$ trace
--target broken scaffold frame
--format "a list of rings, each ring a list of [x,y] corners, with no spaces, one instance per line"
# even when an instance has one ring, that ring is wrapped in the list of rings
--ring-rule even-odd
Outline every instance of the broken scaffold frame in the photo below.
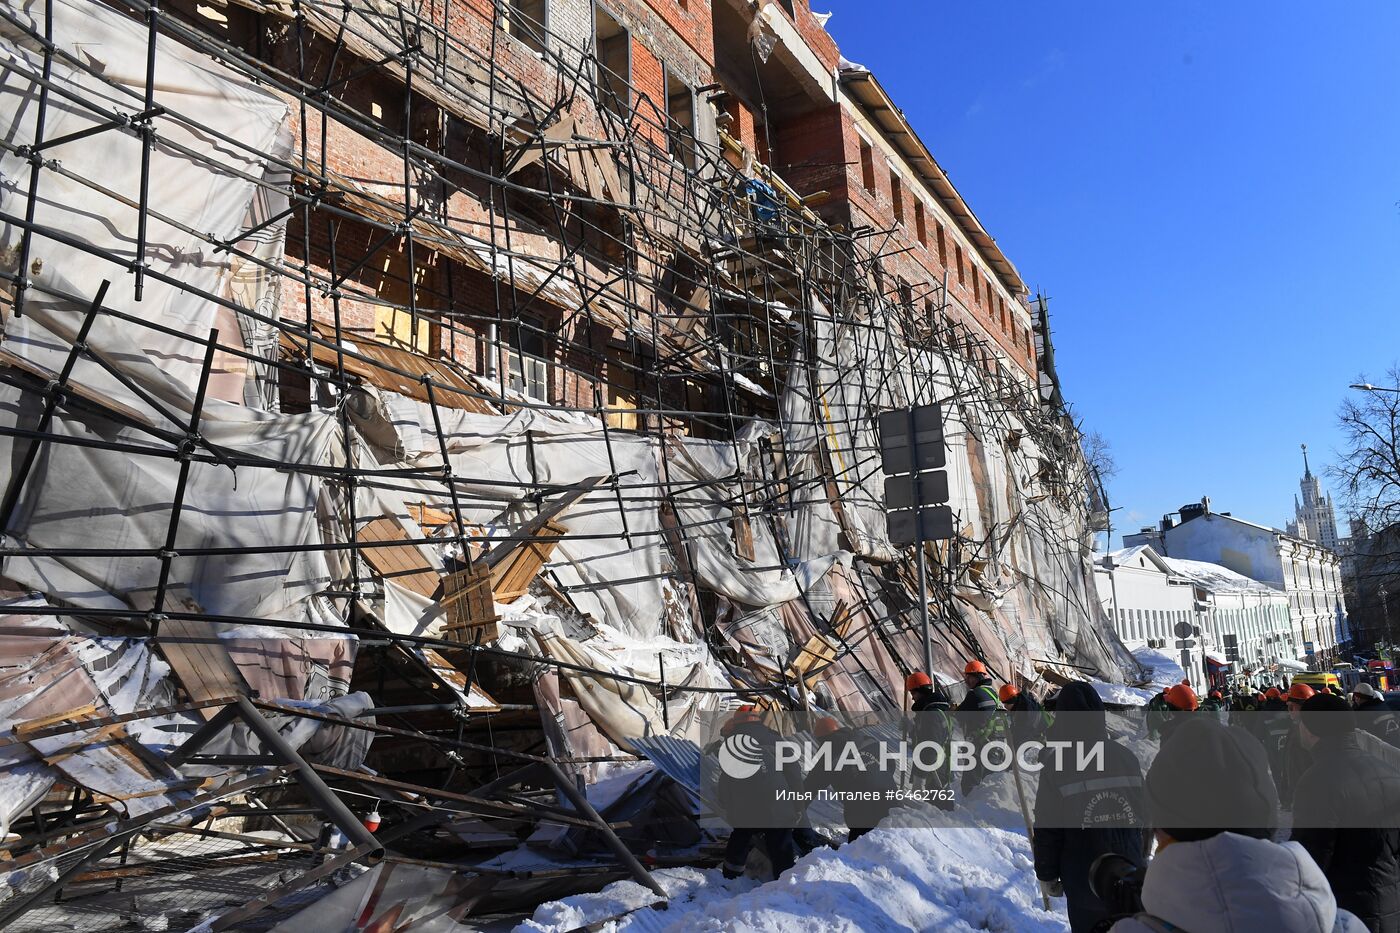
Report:
[[[498,68],[505,16],[487,17],[476,43],[443,29],[447,6],[245,0],[219,7],[138,0],[0,0],[3,41],[0,237],[6,323],[0,353],[0,459],[10,467],[0,505],[0,837],[0,929],[42,929],[56,920],[103,930],[151,912],[265,929],[327,893],[377,885],[396,901],[465,912],[508,909],[629,874],[661,893],[643,865],[704,860],[714,849],[676,759],[650,770],[641,759],[696,755],[697,714],[746,703],[848,710],[900,708],[903,677],[919,660],[913,551],[892,547],[884,533],[874,415],[887,408],[941,400],[950,414],[950,478],[960,537],[927,553],[941,670],[978,656],[1003,679],[1119,678],[1132,665],[1097,606],[1086,556],[1092,482],[1057,389],[1035,385],[967,327],[886,283],[880,233],[834,230],[722,130],[705,145],[605,68],[595,53],[551,35],[525,78]]]

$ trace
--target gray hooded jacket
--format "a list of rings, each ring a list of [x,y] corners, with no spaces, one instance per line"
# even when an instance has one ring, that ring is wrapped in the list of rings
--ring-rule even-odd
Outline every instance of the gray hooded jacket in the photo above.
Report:
[[[1130,918],[1115,922],[1110,933],[1159,933],[1173,930],[1189,933],[1366,933],[1366,927],[1353,915],[1338,908],[1325,876],[1300,844],[1280,844],[1227,832],[1198,842],[1177,842],[1160,851],[1146,871],[1142,898],[1146,913],[1167,925]]]

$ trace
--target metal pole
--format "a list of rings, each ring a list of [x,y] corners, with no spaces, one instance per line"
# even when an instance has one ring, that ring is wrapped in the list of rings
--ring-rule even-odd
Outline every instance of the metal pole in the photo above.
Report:
[[[670,897],[667,893],[615,834],[611,827],[590,804],[586,797],[556,763],[551,760],[542,762],[548,768],[561,791],[567,796],[579,813],[597,825],[607,845],[628,869],[636,880],[664,899]]]
[[[916,543],[916,571],[918,576],[919,592],[919,599],[924,649],[924,672],[932,678],[933,658],[930,621],[928,611],[928,603],[925,566],[925,543],[921,538]],[[916,524],[921,532],[921,522],[916,519]]]
[[[910,446],[911,464],[916,470],[912,477],[914,486],[916,565],[919,593],[919,606],[924,646],[924,672],[932,678],[933,662],[932,640],[929,616],[925,564],[925,551],[926,545],[922,520],[923,507],[922,476],[917,470],[920,464],[918,439],[915,425],[914,408],[908,409],[908,433]]]
[[[243,720],[275,756],[295,768],[297,782],[307,794],[355,845],[357,850],[368,852],[368,861],[372,864],[383,858],[384,848],[340,799],[325,783],[315,770],[262,715],[260,711],[244,696],[239,696],[235,702]]]

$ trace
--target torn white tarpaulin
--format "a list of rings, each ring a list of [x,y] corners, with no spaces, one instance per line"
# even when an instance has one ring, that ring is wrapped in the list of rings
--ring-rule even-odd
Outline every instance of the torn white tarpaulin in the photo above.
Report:
[[[641,637],[664,632],[670,571],[661,544],[659,480],[653,442],[641,437],[614,434],[608,439],[599,426],[560,422],[526,409],[509,416],[492,416],[441,408],[438,413],[461,496],[465,521],[486,525],[505,512],[504,524],[494,529],[503,535],[535,514],[525,499],[541,485],[557,487],[557,495],[592,477],[617,475],[617,490],[610,484],[599,485],[555,520],[568,530],[558,541],[548,567],[580,612]],[[385,393],[378,407],[364,419],[388,418],[401,438],[406,464],[419,468],[441,463],[432,412],[426,404]],[[451,510],[453,504],[439,485],[423,484],[428,504]]]
[[[6,544],[38,549],[90,550],[96,543],[127,555],[14,556],[7,559],[4,575],[55,600],[79,607],[144,610],[152,607],[161,568],[159,559],[132,559],[131,551],[145,550],[154,555],[165,547],[180,469],[177,459],[81,446],[83,440],[163,448],[146,433],[98,415],[68,411],[55,417],[50,430],[60,439],[45,443],[25,484]],[[235,470],[220,464],[194,461],[190,465],[165,603],[166,609],[262,619],[293,619],[298,603],[327,586],[331,577],[320,551],[279,549],[320,543],[316,506],[323,482],[317,477],[272,466],[245,465]],[[200,434],[211,444],[235,455],[310,466],[322,463],[339,434],[334,418],[323,414],[276,416],[210,401]],[[15,428],[34,424],[43,405],[42,395],[3,385],[0,389],[0,424]],[[26,440],[0,435],[0,460],[17,463]],[[214,548],[231,550],[216,555],[189,552]]]
[[[138,342],[174,380],[192,389],[198,378],[205,350],[197,344],[217,322],[223,324],[222,342],[240,348],[247,342],[229,316],[219,321],[218,306],[198,293],[255,303],[262,314],[275,313],[273,282],[227,251],[219,252],[205,238],[240,242],[247,224],[260,215],[253,205],[256,180],[278,171],[267,159],[288,157],[292,140],[282,131],[287,103],[244,80],[211,59],[171,40],[154,44],[155,104],[166,111],[154,117],[145,252],[136,256],[143,144],[139,134],[118,128],[43,150],[63,168],[40,174],[34,223],[86,245],[86,249],[37,232],[29,254],[27,302],[52,302],[86,308],[104,279],[114,282],[106,303],[172,332],[141,328]],[[115,9],[63,0],[43,5],[3,0],[5,15],[37,33],[56,37],[51,77],[66,93],[49,94],[42,139],[54,139],[145,110],[147,26]],[[40,79],[46,66],[40,48],[7,22],[0,22],[0,55],[8,69],[0,94],[0,133],[6,139],[34,139]],[[11,216],[24,216],[30,169],[19,152],[0,152],[0,209]],[[244,360],[214,378],[214,395],[242,401]],[[22,226],[0,222],[0,262],[15,273]],[[260,256],[279,255],[283,226],[273,225],[248,244]],[[141,302],[132,301],[130,265],[138,259],[147,265]],[[26,316],[9,322],[8,333],[22,338],[34,322]],[[250,349],[266,352],[275,349],[252,327]],[[276,198],[264,205],[270,213],[281,209]],[[161,274],[173,276],[180,284],[161,282]],[[52,24],[43,23],[45,9],[52,9]]]
[[[374,735],[370,731],[288,713],[275,712],[267,717],[286,742],[310,762],[353,771],[362,765]],[[375,705],[371,696],[362,691],[324,701],[277,700],[277,705],[375,725],[375,717],[361,715]],[[200,755],[258,755],[269,751],[243,721],[235,720],[233,724],[222,731],[201,748]]]
[[[188,783],[180,775],[153,769],[154,755],[139,754],[134,741],[154,750],[179,741],[180,729],[194,729],[194,717],[176,715],[141,718],[108,731],[91,730],[32,740],[16,733],[23,725],[52,720],[56,724],[68,717],[125,714],[169,704],[173,695],[165,662],[153,654],[144,640],[92,635],[73,628],[65,617],[26,614],[24,609],[45,606],[41,600],[19,599],[0,604],[9,633],[0,636],[0,736],[9,741],[0,746],[0,839],[11,820],[37,802],[60,777],[112,798],[115,805],[131,815],[170,802],[168,792],[181,793]]]
[[[745,501],[741,484],[741,458],[747,460],[755,444],[678,438],[669,440],[662,451],[666,459],[662,471],[681,526],[681,539],[688,550],[696,579],[721,595],[751,606],[769,606],[798,597],[798,589],[764,517],[756,514],[765,511],[755,502],[755,518],[749,518],[743,507]],[[746,534],[753,558],[738,555],[737,534]],[[744,468],[742,473],[752,476],[752,472]]]

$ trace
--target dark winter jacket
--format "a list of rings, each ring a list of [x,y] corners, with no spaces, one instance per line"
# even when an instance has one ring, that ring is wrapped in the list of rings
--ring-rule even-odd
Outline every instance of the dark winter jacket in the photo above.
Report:
[[[1054,720],[1035,699],[1025,692],[1017,695],[1007,708],[1010,715],[1012,741],[1017,745],[1041,739]]]
[[[790,801],[780,799],[780,791],[799,792],[803,786],[803,776],[800,768],[792,765],[777,769],[775,752],[778,735],[766,725],[756,722],[747,722],[736,725],[729,736],[751,737],[754,741],[747,744],[759,753],[760,768],[749,777],[735,778],[720,767],[716,790],[717,799],[723,814],[727,813],[746,816],[754,814],[757,801],[772,818],[771,824],[765,819],[761,825],[777,827],[794,825],[804,809],[794,795]],[[754,821],[742,819],[751,825]]]
[[[830,760],[833,766],[840,762],[848,745],[855,748],[864,765],[863,769],[854,766],[828,769],[817,767],[806,776],[805,789],[814,795],[822,787],[829,787],[836,791],[879,795],[877,800],[843,800],[844,821],[851,830],[875,827],[892,810],[895,800],[885,798],[886,792],[895,790],[899,771],[895,767],[883,767],[880,738],[864,730],[843,727],[827,737],[826,742],[832,749]]]
[[[957,712],[991,712],[1001,709],[997,693],[989,677],[983,675],[976,686],[970,688],[962,701],[957,708]]]
[[[945,753],[940,768],[923,772],[921,779],[926,787],[948,787],[951,782],[951,767],[947,754],[948,745],[953,733],[950,700],[941,687],[931,689],[922,688],[915,691],[911,708],[913,715],[908,731],[908,738],[912,746],[929,743],[942,747]],[[912,759],[912,767],[918,770],[920,762],[928,765],[936,759],[931,751],[925,751]]]
[[[1400,773],[1363,749],[1357,732],[1320,738],[1312,750],[1315,763],[1299,781],[1295,794],[1293,839],[1301,843],[1323,870],[1331,884],[1339,906],[1357,915],[1373,933],[1400,933],[1400,829],[1394,828],[1400,815]]]
[[[945,746],[951,735],[951,704],[947,694],[940,689],[919,688],[914,693],[911,709],[914,714],[910,730],[911,741],[917,742],[931,741]]]
[[[1382,700],[1374,699],[1355,706],[1357,725],[1391,746],[1400,747],[1400,716]]]
[[[1089,869],[1096,857],[1114,851],[1141,865],[1146,807],[1141,767],[1135,756],[1122,745],[1108,740],[1103,703],[1090,685],[1076,682],[1064,686],[1056,705],[1056,718],[1047,735],[1051,741],[1104,742],[1104,770],[1083,772],[1075,771],[1075,754],[1067,753],[1057,762],[1055,755],[1042,755],[1033,832],[1034,870],[1040,880],[1060,880],[1064,886],[1071,926],[1074,933],[1084,933],[1109,915],[1108,907],[1089,888]],[[1095,822],[1112,823],[1107,827],[1095,826]]]
[[[1271,699],[1266,701],[1259,716],[1259,737],[1266,750],[1270,767],[1280,799],[1284,800],[1284,790],[1287,785],[1287,772],[1285,762],[1285,751],[1292,724],[1285,704],[1280,701]]]
[[[1284,769],[1285,785],[1279,789],[1280,802],[1285,809],[1292,809],[1297,786],[1314,761],[1314,756],[1303,744],[1298,725],[1295,721],[1290,728],[1284,747]]]
[[[976,742],[983,742],[993,738],[1005,724],[993,714],[1003,709],[989,677],[983,675],[977,685],[968,690],[966,695],[957,708],[957,712],[965,714],[976,713],[984,715],[966,715],[959,718],[966,739]]]

